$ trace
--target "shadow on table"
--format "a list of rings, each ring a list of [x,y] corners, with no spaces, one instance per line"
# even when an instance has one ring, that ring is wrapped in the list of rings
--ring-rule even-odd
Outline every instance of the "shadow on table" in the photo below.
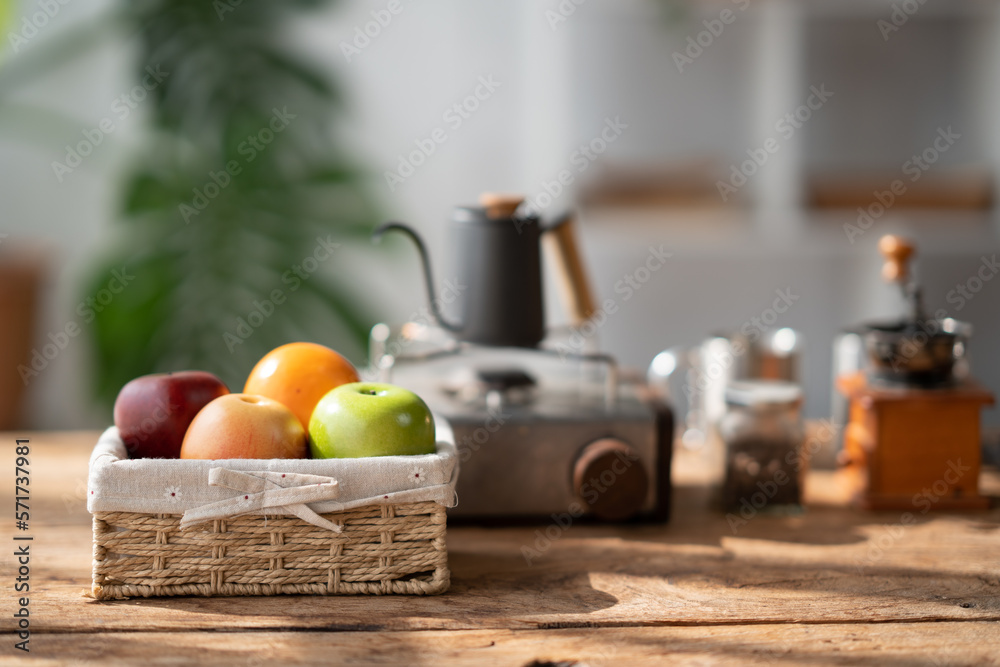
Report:
[[[906,618],[1000,618],[1000,578],[971,573],[960,563],[923,567],[922,544],[949,552],[928,524],[945,515],[920,516],[906,531],[929,531],[915,546],[905,541],[870,551],[882,529],[899,521],[899,514],[868,514],[821,508],[796,517],[754,517],[734,533],[724,517],[701,510],[687,514],[677,505],[673,522],[665,526],[545,525],[509,528],[455,528],[448,531],[451,589],[442,596],[284,596],[249,598],[153,598],[127,601],[129,613],[149,620],[162,617],[165,609],[181,623],[201,627],[351,631],[484,628],[555,628],[593,623],[678,622],[737,623],[787,620],[844,622],[861,613],[866,620],[899,619],[899,605],[907,605]],[[958,542],[998,531],[1000,514],[993,512],[968,518],[946,538]]]
[[[442,596],[282,596],[247,598],[155,598],[96,604],[127,606],[131,618],[162,618],[162,609],[181,614],[178,619],[195,627],[354,631],[497,628],[553,628],[612,623],[735,623],[786,622],[790,619],[836,621],[900,619],[900,609],[906,607],[905,619],[1000,617],[999,579],[980,575],[896,566],[876,560],[859,564],[822,554],[806,562],[797,562],[778,546],[772,552],[765,549],[737,555],[728,550],[693,547],[683,551],[662,544],[616,540],[567,540],[530,562],[512,548],[510,539],[485,530],[463,535],[450,554],[453,586]],[[202,618],[183,621],[184,614],[194,614]]]
[[[720,546],[725,538],[768,540],[785,544],[825,546],[858,544],[868,540],[866,531],[873,526],[893,526],[904,522],[908,525],[919,526],[939,518],[959,516],[979,526],[979,530],[1000,529],[1000,511],[958,512],[922,511],[925,505],[916,506],[910,511],[866,511],[835,505],[811,504],[798,511],[777,512],[745,506],[741,509],[727,510],[713,503],[711,491],[705,487],[689,487],[679,486],[674,488],[672,517],[666,525],[639,525],[630,534],[629,539],[674,544],[690,544]],[[1000,508],[1000,498],[994,498],[993,508]]]
[[[663,664],[730,664],[771,666],[786,665],[855,665],[879,667],[938,667],[942,665],[975,664],[968,656],[955,656],[943,643],[935,656],[928,651],[926,641],[917,629],[908,637],[891,640],[853,631],[849,627],[839,626],[843,631],[839,636],[820,633],[813,640],[800,636],[791,641],[784,637],[780,627],[764,628],[758,626],[750,631],[727,633],[713,633],[711,628],[705,628],[705,635],[690,639],[630,637],[616,641],[603,652],[607,659],[599,664],[613,664],[615,656],[646,655],[659,652],[670,659]],[[911,651],[899,651],[899,646],[912,645]]]
[[[52,635],[31,652],[34,657],[63,660],[71,655],[73,665],[139,664],[150,665],[216,665],[230,667],[262,667],[268,665],[307,664],[339,665],[344,664],[396,665],[501,664],[547,667],[558,665],[707,664],[740,665],[864,665],[895,667],[988,663],[990,646],[963,647],[956,656],[956,644],[941,636],[940,629],[930,638],[924,629],[912,626],[886,631],[840,625],[833,628],[758,626],[752,628],[698,627],[678,631],[648,632],[635,628],[593,630],[587,629],[525,633],[495,632],[442,633],[428,632],[392,632],[379,634],[332,632],[200,632],[182,633],[140,632],[114,635]]]

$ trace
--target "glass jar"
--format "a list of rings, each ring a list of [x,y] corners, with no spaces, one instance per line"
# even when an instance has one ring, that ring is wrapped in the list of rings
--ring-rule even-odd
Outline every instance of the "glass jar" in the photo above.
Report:
[[[773,381],[733,381],[726,387],[726,410],[717,427],[725,447],[725,479],[723,487],[723,502],[727,511],[740,511],[742,515],[768,511],[798,509],[801,505],[801,446],[804,439],[804,429],[800,413],[802,398],[801,388],[796,384]]]

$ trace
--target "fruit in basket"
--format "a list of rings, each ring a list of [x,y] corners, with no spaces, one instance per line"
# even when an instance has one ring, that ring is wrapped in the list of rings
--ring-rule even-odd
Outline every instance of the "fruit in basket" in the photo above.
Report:
[[[330,348],[315,343],[297,342],[278,347],[266,354],[251,371],[244,388],[245,393],[269,397],[287,406],[299,419],[304,429],[308,428],[312,413],[318,402],[331,390],[342,385],[359,381],[359,376],[353,365],[345,358]]]
[[[211,401],[230,392],[223,381],[213,374],[202,371],[182,371],[141,376],[130,381],[120,391],[113,406],[114,421],[131,458],[178,458],[187,429],[197,413]]]
[[[364,382],[343,385],[327,393],[319,402],[311,418],[309,429],[311,455],[315,458],[349,458],[394,455],[414,455],[435,453],[435,424],[429,408],[419,396],[409,390],[389,384]]]
[[[180,453],[181,459],[273,459],[304,458],[308,456],[306,433],[296,416],[284,405],[270,398],[243,393],[226,395],[213,400],[199,412],[187,430]]]

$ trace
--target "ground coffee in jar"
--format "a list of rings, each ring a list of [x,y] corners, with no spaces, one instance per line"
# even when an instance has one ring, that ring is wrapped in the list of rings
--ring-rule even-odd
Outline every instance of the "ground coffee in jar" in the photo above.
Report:
[[[719,424],[719,432],[724,443],[726,456],[723,502],[727,511],[751,510],[758,512],[796,508],[801,504],[800,451],[804,435],[800,412],[802,397],[801,388],[795,384],[773,381],[738,381],[729,383],[726,390],[726,412]]]

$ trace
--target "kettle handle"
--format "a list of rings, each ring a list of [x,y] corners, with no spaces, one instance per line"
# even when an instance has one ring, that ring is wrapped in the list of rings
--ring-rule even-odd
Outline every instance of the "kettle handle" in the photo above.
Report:
[[[461,333],[462,326],[451,323],[446,320],[440,310],[434,287],[430,261],[426,247],[418,233],[411,226],[398,222],[386,222],[378,227],[372,234],[373,242],[379,242],[384,234],[389,231],[398,231],[404,233],[414,242],[421,259],[429,302],[430,312],[440,327],[453,333]]]
[[[543,238],[546,254],[554,266],[558,282],[561,300],[569,314],[572,326],[579,326],[591,318],[597,311],[592,288],[585,269],[576,234],[574,215],[568,211],[543,229]]]

